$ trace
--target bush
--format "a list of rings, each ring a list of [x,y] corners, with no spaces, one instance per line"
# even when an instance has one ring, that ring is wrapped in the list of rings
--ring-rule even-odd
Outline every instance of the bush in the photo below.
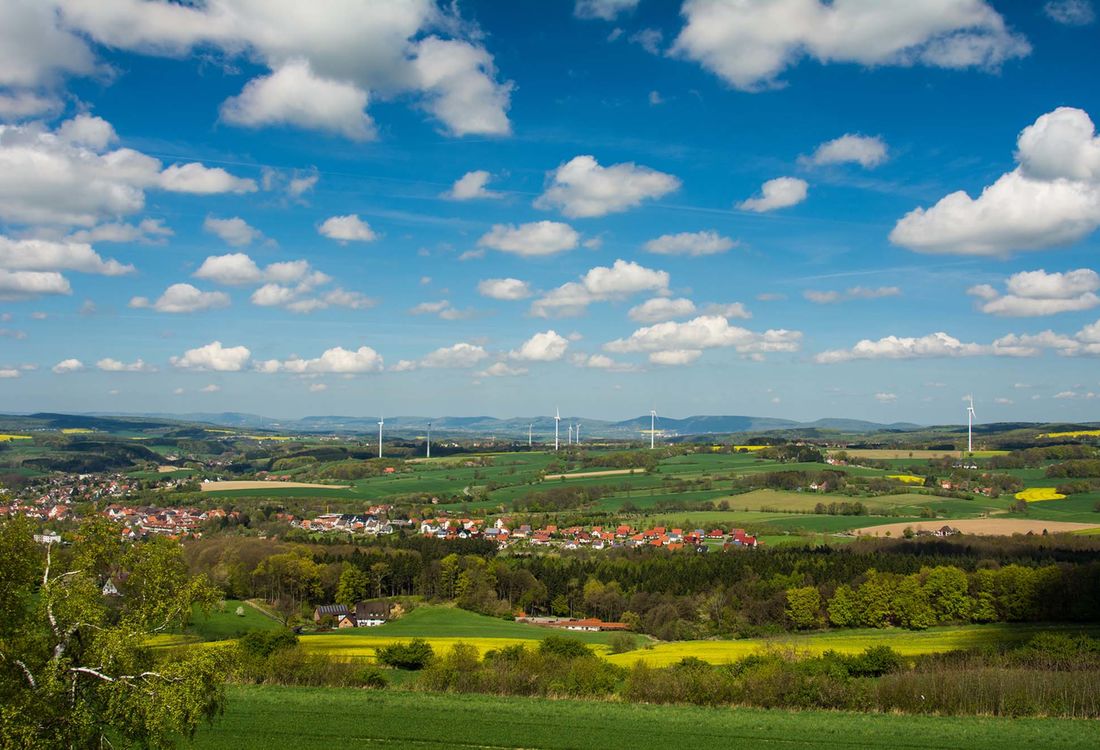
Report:
[[[252,657],[266,658],[276,651],[297,646],[299,642],[298,637],[290,630],[253,630],[244,634],[239,640],[238,645],[245,656]]]
[[[379,647],[376,651],[376,656],[379,662],[391,667],[408,670],[421,670],[428,666],[434,658],[434,652],[431,645],[425,640],[421,638],[416,638],[407,643],[394,643],[387,646]]]
[[[619,632],[612,635],[609,642],[610,653],[615,654],[627,653],[638,648],[638,641],[636,637],[624,632]]]
[[[547,637],[540,643],[539,652],[545,655],[553,655],[565,658],[591,657],[595,654],[587,645],[578,640],[561,636],[553,635]]]

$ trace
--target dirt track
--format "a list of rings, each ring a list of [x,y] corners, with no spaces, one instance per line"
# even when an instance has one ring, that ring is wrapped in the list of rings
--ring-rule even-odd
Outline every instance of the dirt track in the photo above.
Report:
[[[641,473],[644,470],[636,469],[620,469],[618,470],[607,470],[591,472],[566,474],[558,474],[546,475],[543,479],[548,480],[583,478],[622,475],[627,475],[637,471]]]
[[[348,485],[336,485],[282,481],[228,480],[230,481],[217,481],[205,482],[201,484],[201,492],[215,491],[294,488],[307,489],[347,489]]]
[[[1100,524],[1093,524],[1025,519],[981,518],[982,519],[938,520],[916,523],[898,523],[867,527],[853,530],[853,534],[869,536],[883,536],[888,530],[893,538],[902,536],[905,529],[936,531],[945,526],[949,526],[967,534],[991,536],[1004,536],[1032,532],[1040,535],[1044,529],[1051,533],[1080,531],[1087,529],[1097,528]]]

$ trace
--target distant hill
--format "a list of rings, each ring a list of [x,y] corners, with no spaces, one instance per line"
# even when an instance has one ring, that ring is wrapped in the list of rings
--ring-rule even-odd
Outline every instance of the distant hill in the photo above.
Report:
[[[376,435],[378,416],[314,415],[293,419],[280,419],[240,412],[200,413],[181,414],[153,413],[127,414],[58,414],[0,415],[0,428],[52,430],[82,428],[104,432],[173,431],[219,427],[245,431],[314,434]],[[826,418],[805,422],[779,418],[742,415],[697,415],[681,418],[658,416],[656,422],[658,432],[666,438],[747,434],[773,434],[796,438],[900,432],[927,433],[955,433],[967,430],[965,425],[940,425],[924,426],[912,423],[883,423],[843,418]],[[553,416],[546,415],[503,418],[487,416],[395,416],[385,416],[386,435],[392,438],[423,438],[430,421],[433,437],[524,439],[530,430],[537,441],[552,440],[555,424]],[[579,426],[583,438],[643,439],[648,436],[651,418],[648,414],[621,421],[598,420],[566,414],[561,417],[559,437],[563,442],[567,439],[569,425]],[[976,433],[989,435],[1023,429],[1039,429],[1045,431],[1068,431],[1074,429],[1096,429],[1096,424],[1013,423],[986,423],[973,426]]]

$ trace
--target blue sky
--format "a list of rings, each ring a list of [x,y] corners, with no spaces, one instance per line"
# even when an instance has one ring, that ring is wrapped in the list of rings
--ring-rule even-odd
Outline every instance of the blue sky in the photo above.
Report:
[[[671,416],[738,413],[806,419],[837,415],[881,421],[960,422],[971,391],[983,421],[1100,419],[1100,277],[1096,272],[1100,220],[1099,25],[1090,2],[883,1],[664,2],[620,0],[544,3],[331,2],[314,9],[299,3],[213,0],[190,7],[134,0],[0,1],[0,410],[251,411],[280,417],[310,414],[547,414],[624,418],[656,409]]]

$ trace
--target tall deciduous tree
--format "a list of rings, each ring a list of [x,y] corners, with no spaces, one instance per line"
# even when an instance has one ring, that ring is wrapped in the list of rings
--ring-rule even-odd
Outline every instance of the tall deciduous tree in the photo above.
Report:
[[[0,746],[7,748],[171,747],[175,738],[191,734],[204,719],[212,719],[224,705],[225,657],[210,649],[188,649],[158,657],[146,646],[150,637],[184,625],[195,605],[209,606],[217,596],[205,580],[189,577],[177,544],[164,538],[131,545],[122,542],[117,528],[98,518],[83,525],[71,547],[43,546],[33,543],[31,527],[19,518],[0,525],[0,691]]]

